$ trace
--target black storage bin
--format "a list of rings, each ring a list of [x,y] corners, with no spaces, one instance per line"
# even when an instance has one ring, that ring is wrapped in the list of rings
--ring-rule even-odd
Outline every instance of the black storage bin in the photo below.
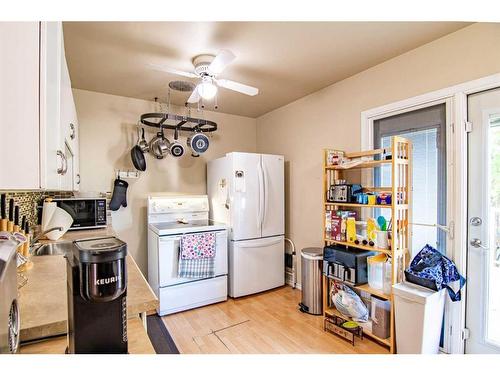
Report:
[[[370,256],[375,255],[375,252],[358,250],[349,250],[346,246],[338,245],[324,246],[323,260],[324,258],[324,266],[323,271],[326,275],[347,283],[353,285],[358,285],[368,283],[367,258]]]

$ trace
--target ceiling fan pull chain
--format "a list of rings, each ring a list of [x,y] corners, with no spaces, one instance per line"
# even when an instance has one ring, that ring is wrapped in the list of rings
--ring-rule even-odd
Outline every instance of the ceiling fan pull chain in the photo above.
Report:
[[[171,91],[170,86],[168,90],[167,106],[167,113],[170,109],[171,97]]]

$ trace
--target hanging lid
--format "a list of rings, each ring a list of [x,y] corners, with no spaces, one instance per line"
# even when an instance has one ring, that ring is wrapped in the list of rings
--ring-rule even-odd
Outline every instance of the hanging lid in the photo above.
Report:
[[[323,258],[323,249],[318,247],[309,247],[301,250],[301,253],[304,258],[318,260],[322,260]]]

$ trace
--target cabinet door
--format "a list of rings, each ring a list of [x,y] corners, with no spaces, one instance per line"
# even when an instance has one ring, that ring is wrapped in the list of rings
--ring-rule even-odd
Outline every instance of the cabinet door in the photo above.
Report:
[[[59,190],[61,187],[61,176],[65,168],[64,152],[60,126],[60,112],[61,102],[60,98],[61,86],[61,52],[62,24],[59,22],[41,22],[40,79],[40,144],[41,188]]]
[[[71,163],[68,159],[68,164],[71,164],[71,186],[63,182],[62,190],[79,190],[80,179],[79,170],[79,132],[77,116],[73,95],[70,76],[65,55],[64,40],[63,36],[61,35],[61,108],[60,118],[61,134],[64,146],[71,156]],[[68,180],[70,176],[64,176],[62,180]]]
[[[0,22],[0,132],[1,136],[0,151],[0,161],[3,165],[0,169],[0,190],[9,189],[39,189],[39,58],[39,22]]]

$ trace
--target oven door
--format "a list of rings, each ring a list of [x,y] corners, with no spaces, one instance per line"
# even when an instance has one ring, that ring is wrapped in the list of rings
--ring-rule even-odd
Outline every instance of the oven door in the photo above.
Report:
[[[171,235],[169,236],[163,236],[159,238],[159,252],[158,256],[159,260],[159,287],[163,287],[180,284],[197,280],[198,279],[186,278],[179,278],[178,275],[179,255],[180,249],[181,235]],[[216,235],[215,275],[216,277],[227,274],[228,265],[227,244],[227,230],[215,231]]]

